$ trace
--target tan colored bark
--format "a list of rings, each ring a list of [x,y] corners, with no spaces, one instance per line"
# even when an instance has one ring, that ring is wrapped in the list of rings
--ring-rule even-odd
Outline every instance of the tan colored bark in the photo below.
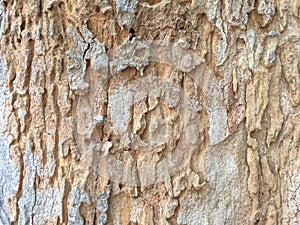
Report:
[[[175,224],[197,225],[202,224],[300,224],[300,62],[300,29],[299,0],[282,1],[276,0],[247,1],[237,0],[114,0],[108,1],[0,0],[0,78],[0,115],[1,121],[0,152],[0,224]],[[132,47],[136,55],[126,56]],[[151,49],[155,54],[146,55]]]

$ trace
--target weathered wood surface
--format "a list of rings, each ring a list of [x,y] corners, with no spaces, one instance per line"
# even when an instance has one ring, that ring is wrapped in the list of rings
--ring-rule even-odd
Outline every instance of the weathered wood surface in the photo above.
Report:
[[[209,224],[292,224],[300,224],[300,31],[300,0],[147,0],[59,1],[53,0],[0,0],[0,124],[0,224],[143,224],[185,224],[190,225]]]

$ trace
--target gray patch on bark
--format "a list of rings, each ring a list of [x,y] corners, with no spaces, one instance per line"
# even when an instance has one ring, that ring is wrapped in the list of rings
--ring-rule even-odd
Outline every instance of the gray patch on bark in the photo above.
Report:
[[[62,214],[62,203],[61,199],[62,199],[61,193],[57,187],[52,188],[39,191],[37,192],[36,197],[36,201],[35,206],[33,210],[34,215],[34,219],[33,220],[34,224],[45,224],[48,222],[53,222],[53,224],[55,224],[57,220],[57,218],[61,216]]]
[[[211,150],[207,153],[203,162],[204,171],[206,171],[207,182],[209,186],[209,192],[203,196],[201,196],[201,201],[198,202],[194,200],[196,198],[191,191],[180,199],[180,208],[177,220],[177,224],[183,224],[198,225],[200,220],[202,224],[246,224],[249,219],[247,216],[247,211],[251,209],[249,201],[243,202],[239,200],[242,199],[249,198],[247,190],[242,190],[239,188],[243,185],[247,185],[247,171],[246,166],[240,163],[241,158],[244,157],[246,147],[245,144],[245,137],[242,130],[239,130],[232,140],[220,146],[213,146]],[[235,215],[242,215],[238,221],[236,220]],[[216,196],[221,196],[221,198],[216,198]],[[232,150],[230,153],[229,149]]]
[[[0,38],[1,40],[4,30],[5,23],[7,19],[7,15],[3,6],[3,0],[0,0]]]
[[[82,202],[90,203],[90,198],[86,192],[82,191],[81,191],[79,187],[73,187],[72,191],[69,193],[68,198],[69,205],[68,212],[68,225],[80,225],[84,224],[84,221],[79,212],[79,208]]]
[[[84,81],[84,77],[87,69],[86,62],[87,60],[91,59],[91,65],[93,69],[98,70],[102,68],[107,68],[108,58],[105,53],[105,47],[103,43],[100,43],[86,27],[85,27],[80,30],[81,34],[71,29],[67,29],[67,34],[71,37],[72,41],[69,51],[67,53],[68,61],[67,72],[69,80],[71,90],[84,90],[88,88],[88,84]]]
[[[124,25],[131,25],[131,24],[135,17],[135,11],[138,0],[116,0],[116,4],[118,17],[118,22],[121,28],[123,28]]]
[[[10,224],[9,209],[8,201],[10,197],[12,197],[13,193],[17,191],[18,186],[18,182],[19,172],[17,168],[10,159],[9,154],[9,143],[7,139],[5,139],[3,132],[4,132],[3,127],[4,126],[0,126],[0,181],[1,179],[0,186],[0,222],[5,225]],[[5,91],[4,82],[6,67],[5,61],[0,58],[0,123],[5,124],[3,120],[5,111],[4,97]],[[0,34],[1,36],[1,31]]]
[[[19,218],[19,225],[33,224],[33,210],[36,203],[35,176],[36,178],[37,171],[37,167],[35,163],[35,155],[31,153],[33,143],[30,141],[28,141],[23,159],[25,167],[25,176],[23,182],[23,196],[19,199],[18,203],[18,207],[20,211]]]
[[[106,190],[106,191],[99,194],[97,198],[97,203],[98,209],[101,213],[101,214],[98,219],[98,224],[100,225],[104,225],[107,221],[107,213],[106,213],[108,209],[108,201],[110,194],[111,190],[111,186],[109,185]]]

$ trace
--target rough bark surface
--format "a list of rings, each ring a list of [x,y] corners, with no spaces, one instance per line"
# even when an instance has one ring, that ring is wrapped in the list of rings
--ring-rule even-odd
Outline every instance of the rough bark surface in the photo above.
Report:
[[[0,152],[0,224],[150,224],[185,224],[190,225],[209,224],[300,224],[300,33],[300,0],[105,0],[101,1],[53,0],[0,0],[0,36],[1,40],[0,61],[0,117],[1,121]],[[174,49],[175,61],[165,63],[158,58],[151,61],[141,49],[147,45],[146,41],[173,43],[167,49]],[[179,144],[183,150],[189,149],[188,157],[183,161],[175,161],[175,165],[165,168],[159,163],[174,152]],[[188,114],[179,113],[178,101],[183,95],[188,98]],[[125,57],[126,50],[137,42],[138,56]],[[121,167],[108,160],[99,160],[98,151],[123,163]],[[140,151],[150,139],[157,144],[149,151]],[[162,87],[165,81],[176,88],[167,87],[168,93],[163,93],[156,87]],[[186,52],[191,52],[200,57],[198,61]],[[89,117],[91,110],[95,115],[93,123]],[[222,105],[214,102],[222,95]],[[172,171],[169,176],[165,176],[165,169]],[[182,133],[182,120],[186,130]],[[156,47],[150,43],[150,50]],[[111,61],[110,68],[105,65]]]

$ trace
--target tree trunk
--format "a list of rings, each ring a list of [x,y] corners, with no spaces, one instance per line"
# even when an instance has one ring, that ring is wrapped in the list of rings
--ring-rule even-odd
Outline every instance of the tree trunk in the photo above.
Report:
[[[238,0],[94,0],[88,1],[0,0],[0,38],[1,42],[0,59],[1,92],[0,99],[1,128],[0,145],[0,224],[143,224],[185,224],[190,225],[209,224],[300,224],[300,63],[300,29],[299,0],[250,0],[246,1]]]

